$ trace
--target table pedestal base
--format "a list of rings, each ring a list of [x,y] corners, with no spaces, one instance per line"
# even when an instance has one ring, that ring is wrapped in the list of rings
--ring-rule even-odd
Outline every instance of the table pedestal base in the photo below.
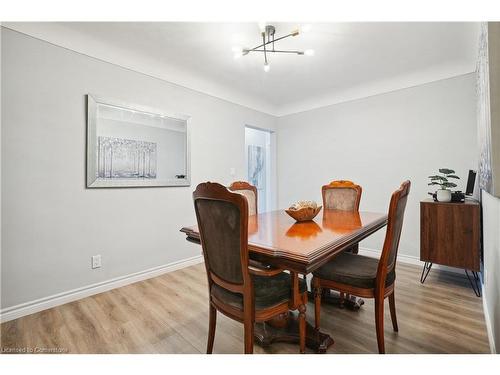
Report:
[[[256,323],[254,332],[255,338],[255,342],[259,345],[263,347],[269,346],[274,342],[299,343],[300,339],[299,334],[299,325],[298,314],[291,312],[287,314],[283,314],[267,322],[261,323]],[[318,353],[326,353],[327,348],[335,342],[330,335],[315,330],[313,326],[306,322],[306,346]]]
[[[349,298],[344,297],[344,299],[340,299],[340,293],[336,291],[324,289],[323,290],[321,301],[322,304],[330,304],[336,306],[340,308],[347,308],[351,310],[355,311],[359,310],[362,305],[364,304],[364,300],[358,297],[349,294]],[[309,293],[309,300],[314,302],[314,297],[312,293]]]
[[[322,297],[322,303],[332,304],[337,306],[341,308],[345,307],[351,310],[359,310],[362,305],[364,304],[364,300],[355,296],[351,295],[347,298],[345,296],[342,300],[340,297],[340,293],[336,291],[327,290]]]

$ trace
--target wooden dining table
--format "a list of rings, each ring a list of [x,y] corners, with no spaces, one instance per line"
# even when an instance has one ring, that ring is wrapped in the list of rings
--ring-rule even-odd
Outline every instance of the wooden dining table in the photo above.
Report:
[[[365,212],[355,212],[335,210],[323,210],[313,221],[296,222],[283,210],[277,210],[249,216],[248,225],[248,246],[250,259],[305,276],[332,259],[341,252],[351,247],[383,227],[387,224],[387,215],[383,213]],[[268,322],[255,325],[255,338],[257,343],[263,346],[269,345],[273,342],[299,342],[297,313],[290,312],[284,316],[280,316]],[[327,333],[322,332],[307,324],[306,346],[320,353],[324,353],[334,342],[333,338]],[[199,230],[197,226],[182,227],[181,232],[185,233],[188,241],[200,244]]]

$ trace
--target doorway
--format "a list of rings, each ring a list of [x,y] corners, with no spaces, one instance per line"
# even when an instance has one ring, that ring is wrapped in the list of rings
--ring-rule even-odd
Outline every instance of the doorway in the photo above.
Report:
[[[271,173],[272,167],[271,131],[256,128],[249,126],[245,126],[245,151],[247,171],[247,181],[252,185],[256,186],[258,194],[258,212],[265,212],[272,209],[272,193],[271,189],[272,183],[272,177]]]

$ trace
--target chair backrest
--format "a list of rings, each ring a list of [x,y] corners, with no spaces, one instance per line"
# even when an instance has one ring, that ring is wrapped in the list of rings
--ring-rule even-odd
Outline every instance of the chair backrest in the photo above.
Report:
[[[221,184],[208,182],[199,184],[193,194],[194,204],[209,283],[210,288],[213,282],[230,291],[243,293],[243,286],[251,284],[248,266],[248,206],[246,198],[240,194],[231,192]]]
[[[247,182],[243,181],[236,181],[229,186],[229,190],[237,192],[245,196],[248,202],[248,211],[249,215],[257,215],[258,211],[258,201],[257,188]]]
[[[393,193],[391,199],[389,207],[387,229],[382,252],[378,267],[377,276],[377,280],[381,286],[385,284],[385,276],[394,270],[396,263],[398,249],[403,223],[405,209],[410,189],[411,183],[407,180],[401,184],[400,188]]]
[[[324,209],[333,209],[347,211],[358,211],[362,192],[362,187],[348,180],[336,180],[327,185],[322,186],[323,205]]]

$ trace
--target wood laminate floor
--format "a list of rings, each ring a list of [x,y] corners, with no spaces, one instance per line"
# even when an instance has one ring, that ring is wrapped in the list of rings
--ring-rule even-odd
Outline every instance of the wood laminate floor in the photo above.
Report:
[[[208,322],[208,300],[204,265],[201,264],[106,292],[1,324],[1,345],[3,354],[15,348],[39,348],[50,351],[56,349],[71,353],[205,353]],[[385,319],[386,353],[489,353],[489,349],[481,299],[474,295],[464,275],[432,270],[424,285],[419,283],[420,267],[398,263],[396,289],[396,299],[399,333],[393,333],[387,301]],[[322,329],[333,336],[335,344],[329,349],[328,353],[377,353],[374,318],[373,300],[365,300],[365,305],[357,312],[326,305],[322,307]],[[243,326],[219,313],[215,340],[214,353],[243,353]],[[255,353],[298,353],[298,346],[290,344],[274,344],[267,348],[255,347]],[[312,323],[314,318],[313,304],[308,303],[307,319]]]

